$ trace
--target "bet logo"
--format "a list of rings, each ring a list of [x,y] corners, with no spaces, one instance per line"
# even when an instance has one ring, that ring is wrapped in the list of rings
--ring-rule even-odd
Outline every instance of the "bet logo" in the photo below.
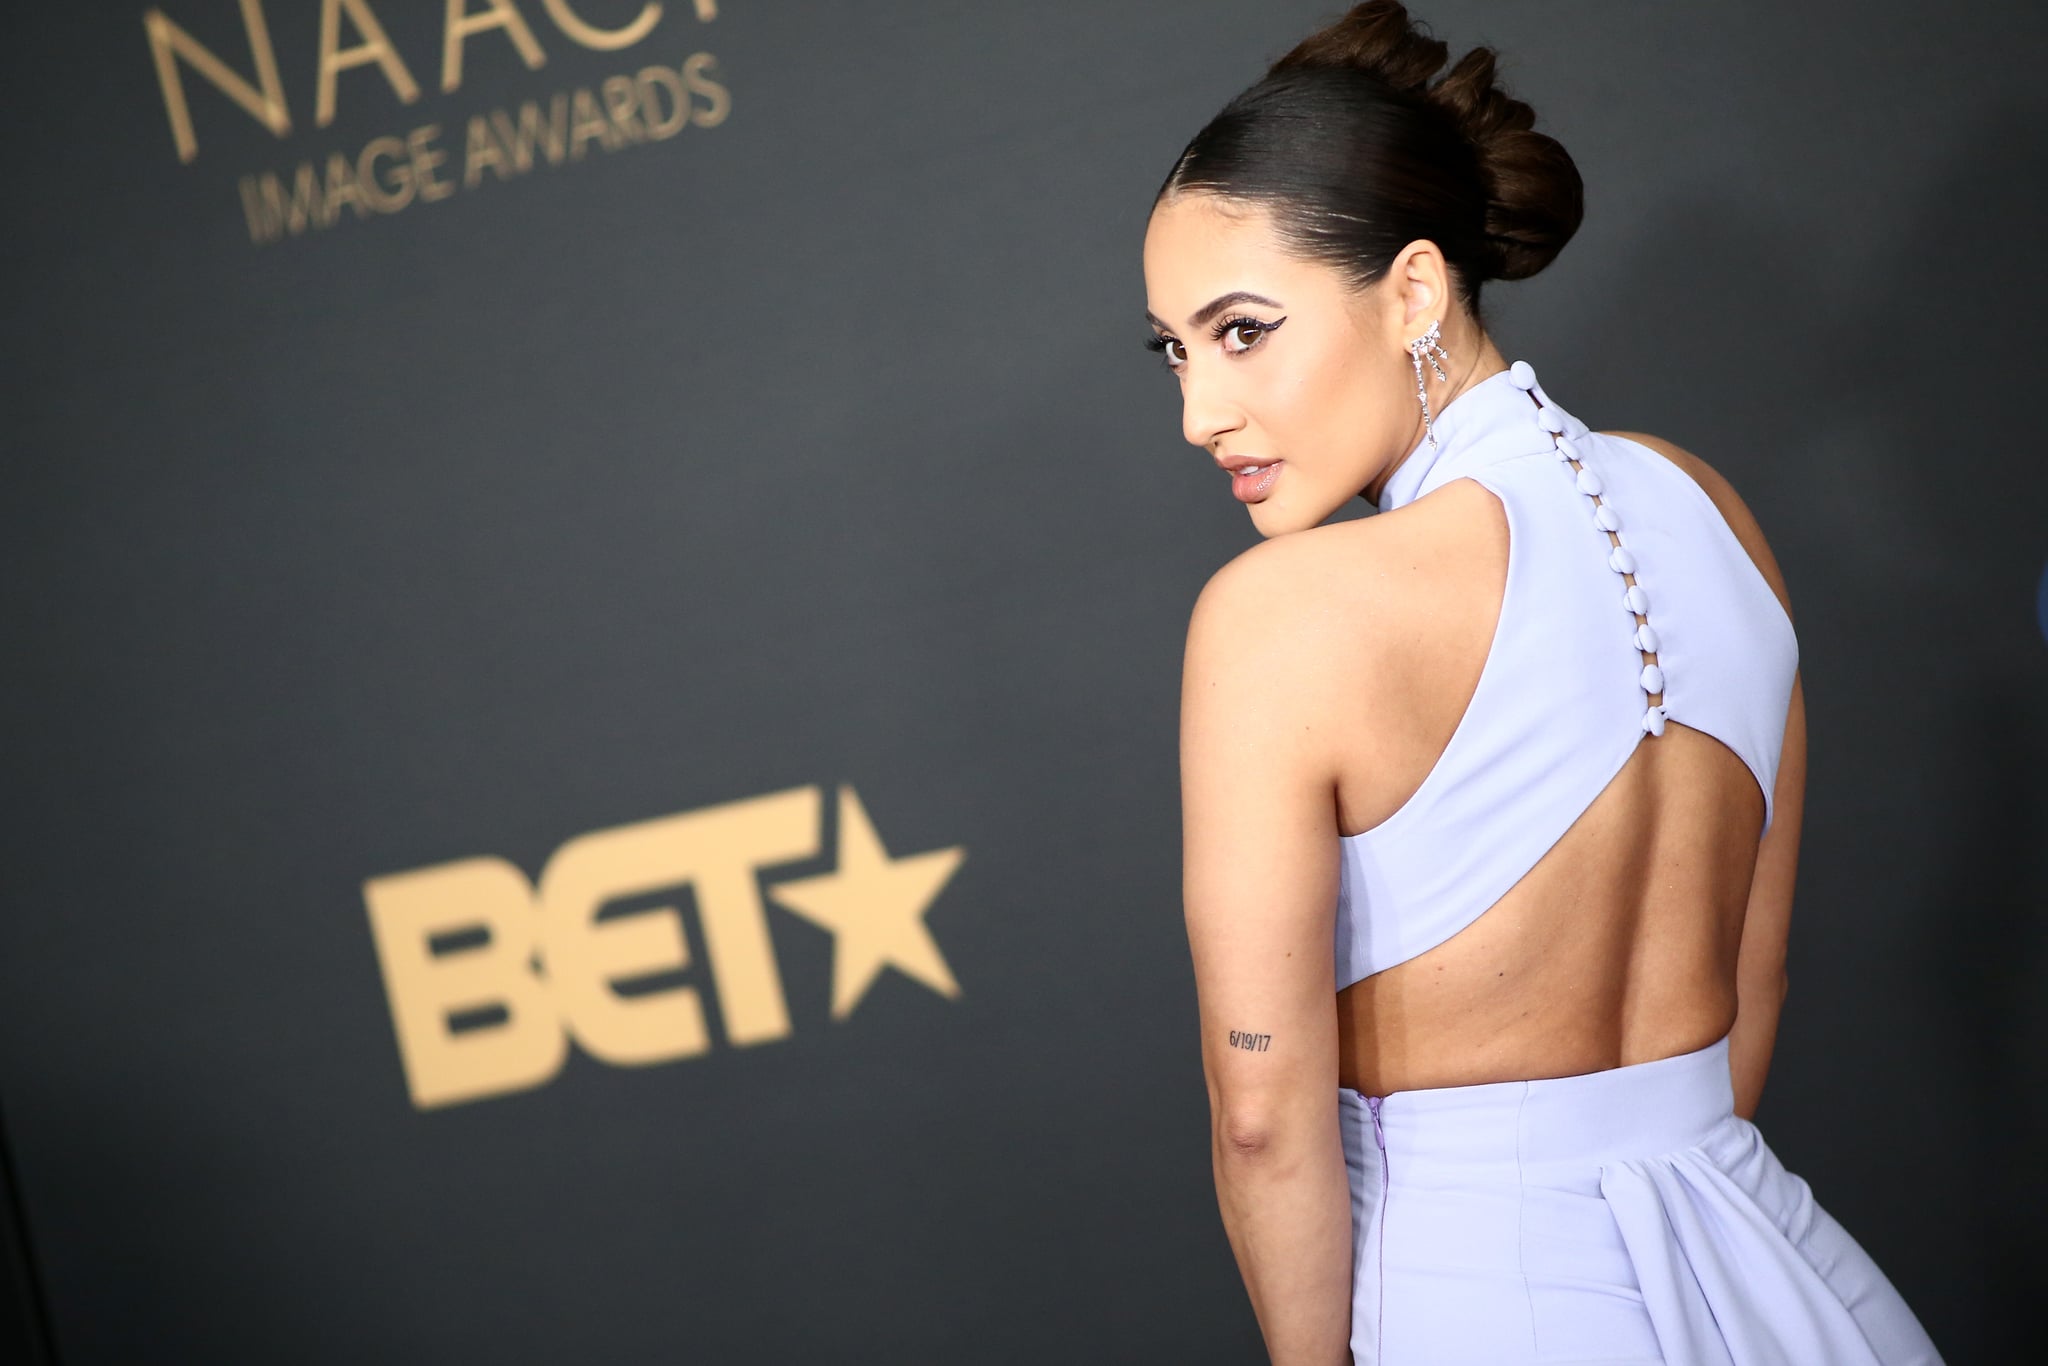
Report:
[[[960,991],[923,917],[966,854],[960,846],[892,858],[851,787],[838,789],[836,870],[764,885],[763,871],[819,855],[824,793],[809,786],[584,834],[557,848],[534,883],[502,857],[474,857],[368,879],[363,890],[411,1099],[422,1110],[535,1087],[550,1081],[565,1063],[570,1039],[595,1059],[623,1067],[689,1059],[711,1048],[709,1022],[700,986],[667,980],[692,965],[680,906],[645,902],[687,896],[701,934],[725,1040],[738,1048],[786,1038],[792,1030],[769,926],[768,900],[834,935],[831,1014],[844,1019],[885,969],[892,967],[949,999]]]

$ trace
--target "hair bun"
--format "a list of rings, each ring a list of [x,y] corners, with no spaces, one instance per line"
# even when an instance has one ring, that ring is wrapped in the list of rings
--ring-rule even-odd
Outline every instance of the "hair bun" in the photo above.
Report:
[[[1347,68],[1367,71],[1395,89],[1420,95],[1445,61],[1449,48],[1411,20],[1403,5],[1393,0],[1367,0],[1307,37],[1271,66],[1271,73],[1307,68]]]
[[[1560,252],[1583,220],[1583,183],[1574,162],[1559,141],[1533,130],[1534,110],[1496,85],[1496,53],[1487,46],[1473,47],[1437,80],[1450,49],[1411,18],[1400,0],[1367,0],[1303,40],[1271,66],[1270,74],[1309,69],[1344,69],[1366,73],[1390,89],[1420,101],[1445,115],[1474,150],[1486,191],[1484,231],[1490,255],[1486,277],[1513,281],[1536,274]]]

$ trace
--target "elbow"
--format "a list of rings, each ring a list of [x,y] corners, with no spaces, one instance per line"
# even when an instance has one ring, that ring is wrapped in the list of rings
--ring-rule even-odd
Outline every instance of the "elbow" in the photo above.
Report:
[[[1223,1074],[1209,1076],[1211,1145],[1217,1168],[1249,1174],[1264,1170],[1285,1173],[1317,1151],[1326,1138],[1334,1143],[1339,1133],[1336,1112],[1337,1087],[1322,1080],[1319,1072],[1311,1077],[1294,1068],[1283,1072],[1265,1069],[1255,1076],[1233,1075],[1231,1069],[1220,1069]]]
[[[1214,1112],[1212,1143],[1215,1160],[1220,1167],[1249,1172],[1288,1164],[1301,1151],[1311,1121],[1300,1106],[1269,1096],[1258,1099],[1220,1105]]]
[[[1748,974],[1739,979],[1737,986],[1738,1010],[1756,1008],[1774,1018],[1789,994],[1789,974],[1781,967],[1767,975],[1762,972]]]
[[[1216,1120],[1213,1144],[1217,1161],[1233,1165],[1260,1165],[1270,1159],[1276,1143],[1276,1128],[1267,1114],[1259,1111],[1238,1110],[1221,1113]]]

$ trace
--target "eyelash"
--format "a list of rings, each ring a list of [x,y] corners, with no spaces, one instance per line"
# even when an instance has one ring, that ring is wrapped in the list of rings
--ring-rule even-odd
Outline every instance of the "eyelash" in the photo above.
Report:
[[[1236,328],[1254,329],[1258,333],[1251,342],[1232,354],[1243,355],[1256,348],[1265,335],[1275,330],[1287,320],[1284,316],[1270,322],[1243,315],[1231,315],[1218,320],[1208,329],[1212,340],[1221,341],[1224,336]],[[1170,371],[1179,368],[1163,356],[1171,338],[1156,333],[1144,342],[1148,350],[1161,354],[1163,363]]]

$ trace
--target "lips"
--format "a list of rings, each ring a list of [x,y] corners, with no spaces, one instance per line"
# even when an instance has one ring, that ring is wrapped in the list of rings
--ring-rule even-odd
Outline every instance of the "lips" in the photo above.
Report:
[[[1231,490],[1235,498],[1244,503],[1256,503],[1267,497],[1279,473],[1284,462],[1276,460],[1261,464],[1247,460],[1233,460],[1227,467],[1231,474]]]

